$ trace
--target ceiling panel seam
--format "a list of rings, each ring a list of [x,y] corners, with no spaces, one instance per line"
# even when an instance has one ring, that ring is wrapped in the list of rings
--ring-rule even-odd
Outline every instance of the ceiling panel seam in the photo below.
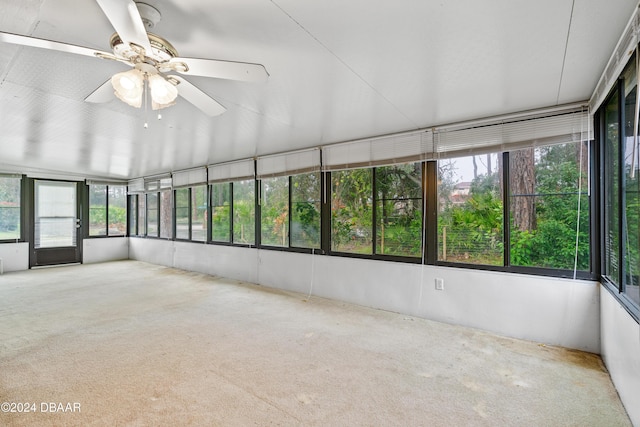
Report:
[[[572,2],[568,25],[564,51],[561,69],[559,81],[556,101],[556,105],[560,104],[559,103],[561,90],[562,87],[564,74],[569,42],[570,37],[575,5],[575,0],[572,1]]]
[[[313,34],[304,26],[274,0],[270,0],[273,4],[293,22],[298,26],[315,41],[325,50],[335,58],[360,80],[390,105],[416,129],[421,128],[397,106],[365,79],[339,56]]]

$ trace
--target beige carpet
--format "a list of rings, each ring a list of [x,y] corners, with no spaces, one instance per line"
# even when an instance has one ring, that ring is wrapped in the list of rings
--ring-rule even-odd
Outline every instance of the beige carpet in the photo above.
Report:
[[[31,413],[0,412],[0,425],[17,426],[183,426],[297,426],[301,425],[324,426],[626,426],[631,425],[599,356],[495,336],[488,333],[322,299],[266,289],[219,278],[132,261],[63,267],[0,275],[0,401],[4,409],[24,410],[26,402]]]

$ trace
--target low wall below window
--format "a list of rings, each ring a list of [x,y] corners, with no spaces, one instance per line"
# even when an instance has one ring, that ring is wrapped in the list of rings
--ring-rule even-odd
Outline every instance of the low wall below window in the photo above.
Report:
[[[600,353],[600,333],[599,284],[595,282],[457,268],[418,265],[402,263],[296,253],[280,251],[151,239],[130,238],[130,258],[147,262],[259,284],[269,287],[319,296],[429,319],[481,329],[507,336],[596,353]],[[442,279],[444,290],[436,290],[435,279]]]
[[[26,270],[29,268],[29,244],[25,242],[21,242],[19,243],[4,243],[0,244],[0,258],[2,261],[2,271],[6,272]]]

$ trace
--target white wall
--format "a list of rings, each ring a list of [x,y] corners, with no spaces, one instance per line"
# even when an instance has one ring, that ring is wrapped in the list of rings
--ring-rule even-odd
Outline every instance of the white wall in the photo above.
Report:
[[[25,241],[20,243],[4,243],[0,244],[0,259],[2,259],[3,269],[4,272],[25,270],[29,269],[29,244]]]
[[[87,264],[92,263],[120,260],[129,258],[129,252],[128,237],[114,237],[112,238],[93,238],[83,239],[83,263]]]
[[[286,252],[146,239],[130,238],[130,258],[138,260],[260,284],[265,286],[320,296],[430,319],[482,329],[509,336],[596,353],[600,353],[600,326],[599,285],[595,282],[570,280],[465,269],[449,268]],[[444,279],[444,290],[435,290],[434,278]]]
[[[601,306],[601,353],[614,384],[632,422],[636,426],[640,426],[640,326],[605,287],[601,286],[600,294]]]

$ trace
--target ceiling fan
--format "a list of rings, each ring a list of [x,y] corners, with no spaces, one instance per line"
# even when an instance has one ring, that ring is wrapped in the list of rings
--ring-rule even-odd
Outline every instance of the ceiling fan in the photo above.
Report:
[[[180,57],[177,51],[167,40],[146,31],[155,26],[161,16],[158,10],[146,3],[136,3],[132,0],[96,0],[116,31],[110,38],[111,53],[80,46],[4,32],[0,32],[0,41],[8,43],[60,51],[118,61],[130,66],[131,70],[115,74],[87,97],[84,101],[96,103],[107,102],[112,99],[113,93],[122,101],[139,109],[150,97],[152,109],[160,109],[173,105],[178,94],[211,117],[224,113],[227,109],[181,76],[199,76],[253,82],[265,82],[269,76],[263,65],[252,63],[207,59]]]

